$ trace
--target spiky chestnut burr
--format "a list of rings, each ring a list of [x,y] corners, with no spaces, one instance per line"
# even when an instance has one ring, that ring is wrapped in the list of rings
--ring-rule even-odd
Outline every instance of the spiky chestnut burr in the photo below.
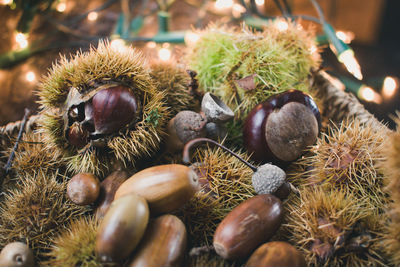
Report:
[[[302,155],[307,147],[312,145],[316,142],[321,126],[321,117],[317,106],[310,96],[298,90],[291,90],[269,97],[266,101],[259,104],[252,109],[246,118],[243,129],[243,138],[246,149],[251,153],[254,160],[263,163],[271,161],[277,164],[283,165],[295,160]]]
[[[271,164],[265,164],[259,167],[253,165],[245,160],[237,154],[215,141],[211,139],[205,138],[196,138],[186,143],[183,152],[183,162],[189,164],[190,160],[189,152],[191,147],[201,142],[207,142],[217,146],[223,149],[238,159],[247,166],[254,172],[252,176],[252,184],[255,190],[259,194],[271,194],[277,191],[285,182],[286,175],[284,171],[278,167]]]
[[[54,65],[49,74],[40,85],[39,93],[41,108],[41,115],[40,130],[45,133],[44,142],[50,147],[59,151],[68,164],[68,168],[74,172],[87,172],[99,174],[112,167],[112,161],[118,160],[126,164],[134,165],[137,160],[152,153],[158,148],[168,116],[168,108],[163,99],[165,91],[158,91],[143,61],[143,55],[134,49],[128,49],[123,52],[115,50],[106,42],[99,42],[98,49],[92,48],[89,52],[76,54],[70,61],[63,57],[59,63]]]
[[[65,193],[67,181],[66,177],[56,173],[51,174],[44,171],[38,170],[34,176],[18,177],[19,181],[15,188],[6,194],[0,206],[0,211],[2,215],[0,218],[0,246],[4,246],[8,243],[15,241],[24,240],[34,252],[35,257],[38,262],[46,258],[46,254],[51,246],[51,242],[56,233],[65,227],[68,222],[73,218],[81,216],[88,211],[88,208],[76,205],[69,200]]]
[[[295,163],[294,169],[288,173],[288,180],[295,184],[320,185],[328,188],[335,187],[340,187],[350,190],[360,197],[364,197],[382,212],[388,202],[387,195],[383,192],[384,180],[384,176],[382,166],[385,158],[384,154],[387,137],[387,129],[383,126],[379,128],[366,127],[362,125],[360,121],[356,119],[348,119],[343,121],[340,125],[329,126],[327,133],[322,135],[317,141],[316,145],[310,148],[310,155],[301,159]]]
[[[389,135],[389,139],[386,143],[384,152],[386,157],[383,163],[384,171],[386,175],[386,188],[392,202],[387,210],[387,215],[389,216],[390,220],[385,232],[383,241],[384,245],[388,252],[392,264],[396,266],[400,265],[400,193],[400,119],[400,113],[398,113],[395,120],[397,125],[397,130]]]
[[[380,220],[373,207],[371,207],[366,199],[357,197],[349,190],[339,190],[335,188],[328,190],[317,186],[309,188],[303,187],[300,191],[300,198],[293,194],[291,199],[287,202],[285,214],[287,222],[284,226],[287,239],[300,250],[304,255],[308,263],[312,266],[363,266],[368,263],[375,267],[387,261],[381,257],[382,251],[380,245],[380,237],[376,234],[381,231],[378,220]]]
[[[82,217],[71,221],[66,228],[61,231],[53,240],[51,249],[47,255],[50,258],[42,264],[45,266],[51,267],[74,266],[103,266],[114,267],[119,265],[115,263],[109,263],[106,265],[100,261],[95,253],[95,240],[99,222],[95,217],[91,216],[87,217]]]
[[[303,91],[307,91],[309,87],[308,78],[311,68],[318,68],[319,62],[319,53],[310,53],[310,49],[315,43],[314,33],[310,30],[298,29],[297,23],[288,21],[288,29],[280,32],[274,23],[270,23],[260,32],[255,32],[250,29],[241,27],[236,28],[217,25],[211,25],[203,31],[199,32],[200,38],[196,45],[188,47],[187,61],[190,68],[197,72],[201,90],[211,92],[222,98],[225,103],[236,111],[239,118],[243,118],[255,105],[266,100],[269,96],[293,88]]]

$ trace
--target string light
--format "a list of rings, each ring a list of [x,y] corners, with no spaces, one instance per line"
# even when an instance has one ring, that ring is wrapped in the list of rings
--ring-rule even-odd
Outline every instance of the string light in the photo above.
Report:
[[[337,31],[336,34],[337,37],[344,42],[344,43],[349,44],[351,43],[355,36],[353,32],[348,31],[344,32],[346,31]]]
[[[361,72],[361,68],[357,60],[354,55],[354,51],[352,49],[348,49],[338,55],[338,58],[339,62],[343,63],[348,71],[355,77],[360,80],[362,80],[363,77]]]
[[[25,77],[28,82],[33,83],[35,80],[36,82],[36,76],[34,72],[32,71],[30,71],[26,73]]]
[[[27,35],[22,33],[16,33],[15,38],[15,40],[19,48],[22,49],[26,48],[28,46]]]
[[[393,77],[387,76],[384,80],[382,90],[382,94],[387,98],[389,98],[393,96],[398,88],[398,84],[397,79]]]
[[[125,41],[119,38],[117,39],[112,40],[110,46],[111,44],[111,48],[117,51],[121,52],[125,52],[128,48],[125,43]]]
[[[9,5],[14,1],[12,0],[1,0],[0,3],[4,5]]]
[[[97,20],[98,16],[98,13],[94,11],[90,12],[88,15],[88,19],[89,21],[93,21]]]
[[[264,0],[255,0],[256,5],[261,6],[263,6],[265,2]]]
[[[362,86],[359,91],[358,94],[358,96],[359,98],[369,102],[374,102],[378,104],[382,103],[382,99],[380,95],[374,91],[371,87],[367,86]]]
[[[235,3],[232,8],[232,13],[233,17],[238,18],[239,18],[243,15],[242,14],[246,12],[246,8],[239,4]]]
[[[280,19],[275,22],[275,26],[278,30],[282,32],[287,30],[289,26],[287,22],[287,21]]]
[[[185,34],[184,40],[185,40],[186,45],[191,46],[192,46],[200,39],[200,35],[192,31],[187,31]]]
[[[158,52],[158,57],[159,55],[160,60],[164,61],[168,61],[171,57],[171,51],[167,48],[161,48]]]
[[[151,41],[146,44],[147,48],[152,49],[156,48],[157,44],[155,43],[157,42]]]
[[[62,13],[63,12],[65,11],[67,6],[66,3],[67,2],[62,1],[58,3],[56,7],[56,9],[57,11]]]
[[[233,0],[217,0],[215,3],[215,8],[218,10],[228,9],[233,7]]]

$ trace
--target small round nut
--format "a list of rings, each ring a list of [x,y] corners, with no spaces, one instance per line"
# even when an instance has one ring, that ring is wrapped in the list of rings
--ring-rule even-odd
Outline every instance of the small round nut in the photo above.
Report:
[[[280,168],[274,165],[270,164],[264,164],[258,168],[256,172],[252,176],[252,184],[257,194],[271,194],[275,192],[285,181],[286,175],[284,171]]]
[[[92,174],[88,173],[81,173],[72,177],[67,186],[67,195],[71,201],[78,205],[87,205],[95,202],[99,195],[100,191],[100,184],[98,178]]]
[[[34,256],[32,251],[25,243],[19,242],[14,242],[7,244],[2,250],[0,254],[0,266],[5,267],[29,267],[34,266]]]

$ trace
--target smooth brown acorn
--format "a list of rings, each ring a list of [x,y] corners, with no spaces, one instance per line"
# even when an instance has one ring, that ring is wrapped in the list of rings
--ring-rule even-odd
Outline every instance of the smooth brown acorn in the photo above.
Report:
[[[276,197],[269,194],[255,196],[243,202],[231,211],[218,226],[214,234],[213,243],[216,253],[226,259],[240,259],[248,257],[260,244],[269,240],[275,233],[281,225],[283,218],[283,209],[281,201]]]
[[[133,258],[127,266],[130,267],[139,267],[143,266],[150,267],[156,267],[163,266],[176,267],[181,266],[182,260],[183,260],[187,242],[187,235],[185,226],[180,219],[173,215],[163,215],[154,220],[148,227],[142,241],[136,251]]]
[[[280,165],[284,165],[300,157],[308,146],[313,145],[317,139],[321,125],[320,113],[316,104],[310,96],[298,90],[291,90],[272,96],[252,109],[245,121],[243,132],[243,138],[245,147],[252,155],[252,159],[258,162],[273,162]]]
[[[95,247],[95,251],[102,262],[116,262],[126,259],[129,255],[136,247],[142,238],[147,226],[149,218],[149,211],[147,203],[145,199],[135,194],[128,194],[113,201],[109,209],[105,215],[99,227],[96,238]]]
[[[100,184],[100,194],[97,200],[97,207],[95,213],[98,218],[102,218],[105,214],[114,199],[115,194],[120,185],[126,180],[129,176],[127,172],[122,170],[118,170],[113,172],[103,180]]]
[[[199,183],[197,174],[193,170],[186,166],[178,164],[166,164],[145,169],[133,175],[120,186],[115,195],[115,200],[127,194],[135,193],[145,198],[148,203],[152,213],[167,213],[175,210],[183,206],[199,189]]]
[[[304,256],[295,248],[287,242],[277,241],[265,243],[261,246],[254,252],[246,263],[246,267],[277,267],[275,266],[284,267],[306,267],[307,265]]]

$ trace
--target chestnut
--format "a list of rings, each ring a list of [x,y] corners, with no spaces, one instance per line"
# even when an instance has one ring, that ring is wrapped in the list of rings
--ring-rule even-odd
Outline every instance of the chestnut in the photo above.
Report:
[[[273,267],[277,266],[284,267],[306,267],[307,265],[304,257],[298,250],[288,243],[280,241],[275,241],[266,243],[261,246],[254,252],[246,263],[246,267]]]
[[[88,173],[79,173],[71,178],[67,185],[67,194],[69,199],[73,202],[78,205],[86,205],[91,204],[96,201],[99,195],[100,189],[100,184],[98,178],[92,174]]]
[[[321,118],[320,113],[316,104],[311,97],[303,92],[296,90],[291,90],[272,96],[252,109],[245,120],[243,131],[243,136],[244,144],[248,152],[252,154],[252,159],[258,162],[266,163],[271,161],[277,164],[282,165],[295,160],[300,157],[305,149],[316,142],[321,126]]]
[[[0,257],[0,266],[5,267],[29,267],[34,266],[34,256],[32,251],[25,243],[19,242],[13,242],[8,244],[1,250]]]

